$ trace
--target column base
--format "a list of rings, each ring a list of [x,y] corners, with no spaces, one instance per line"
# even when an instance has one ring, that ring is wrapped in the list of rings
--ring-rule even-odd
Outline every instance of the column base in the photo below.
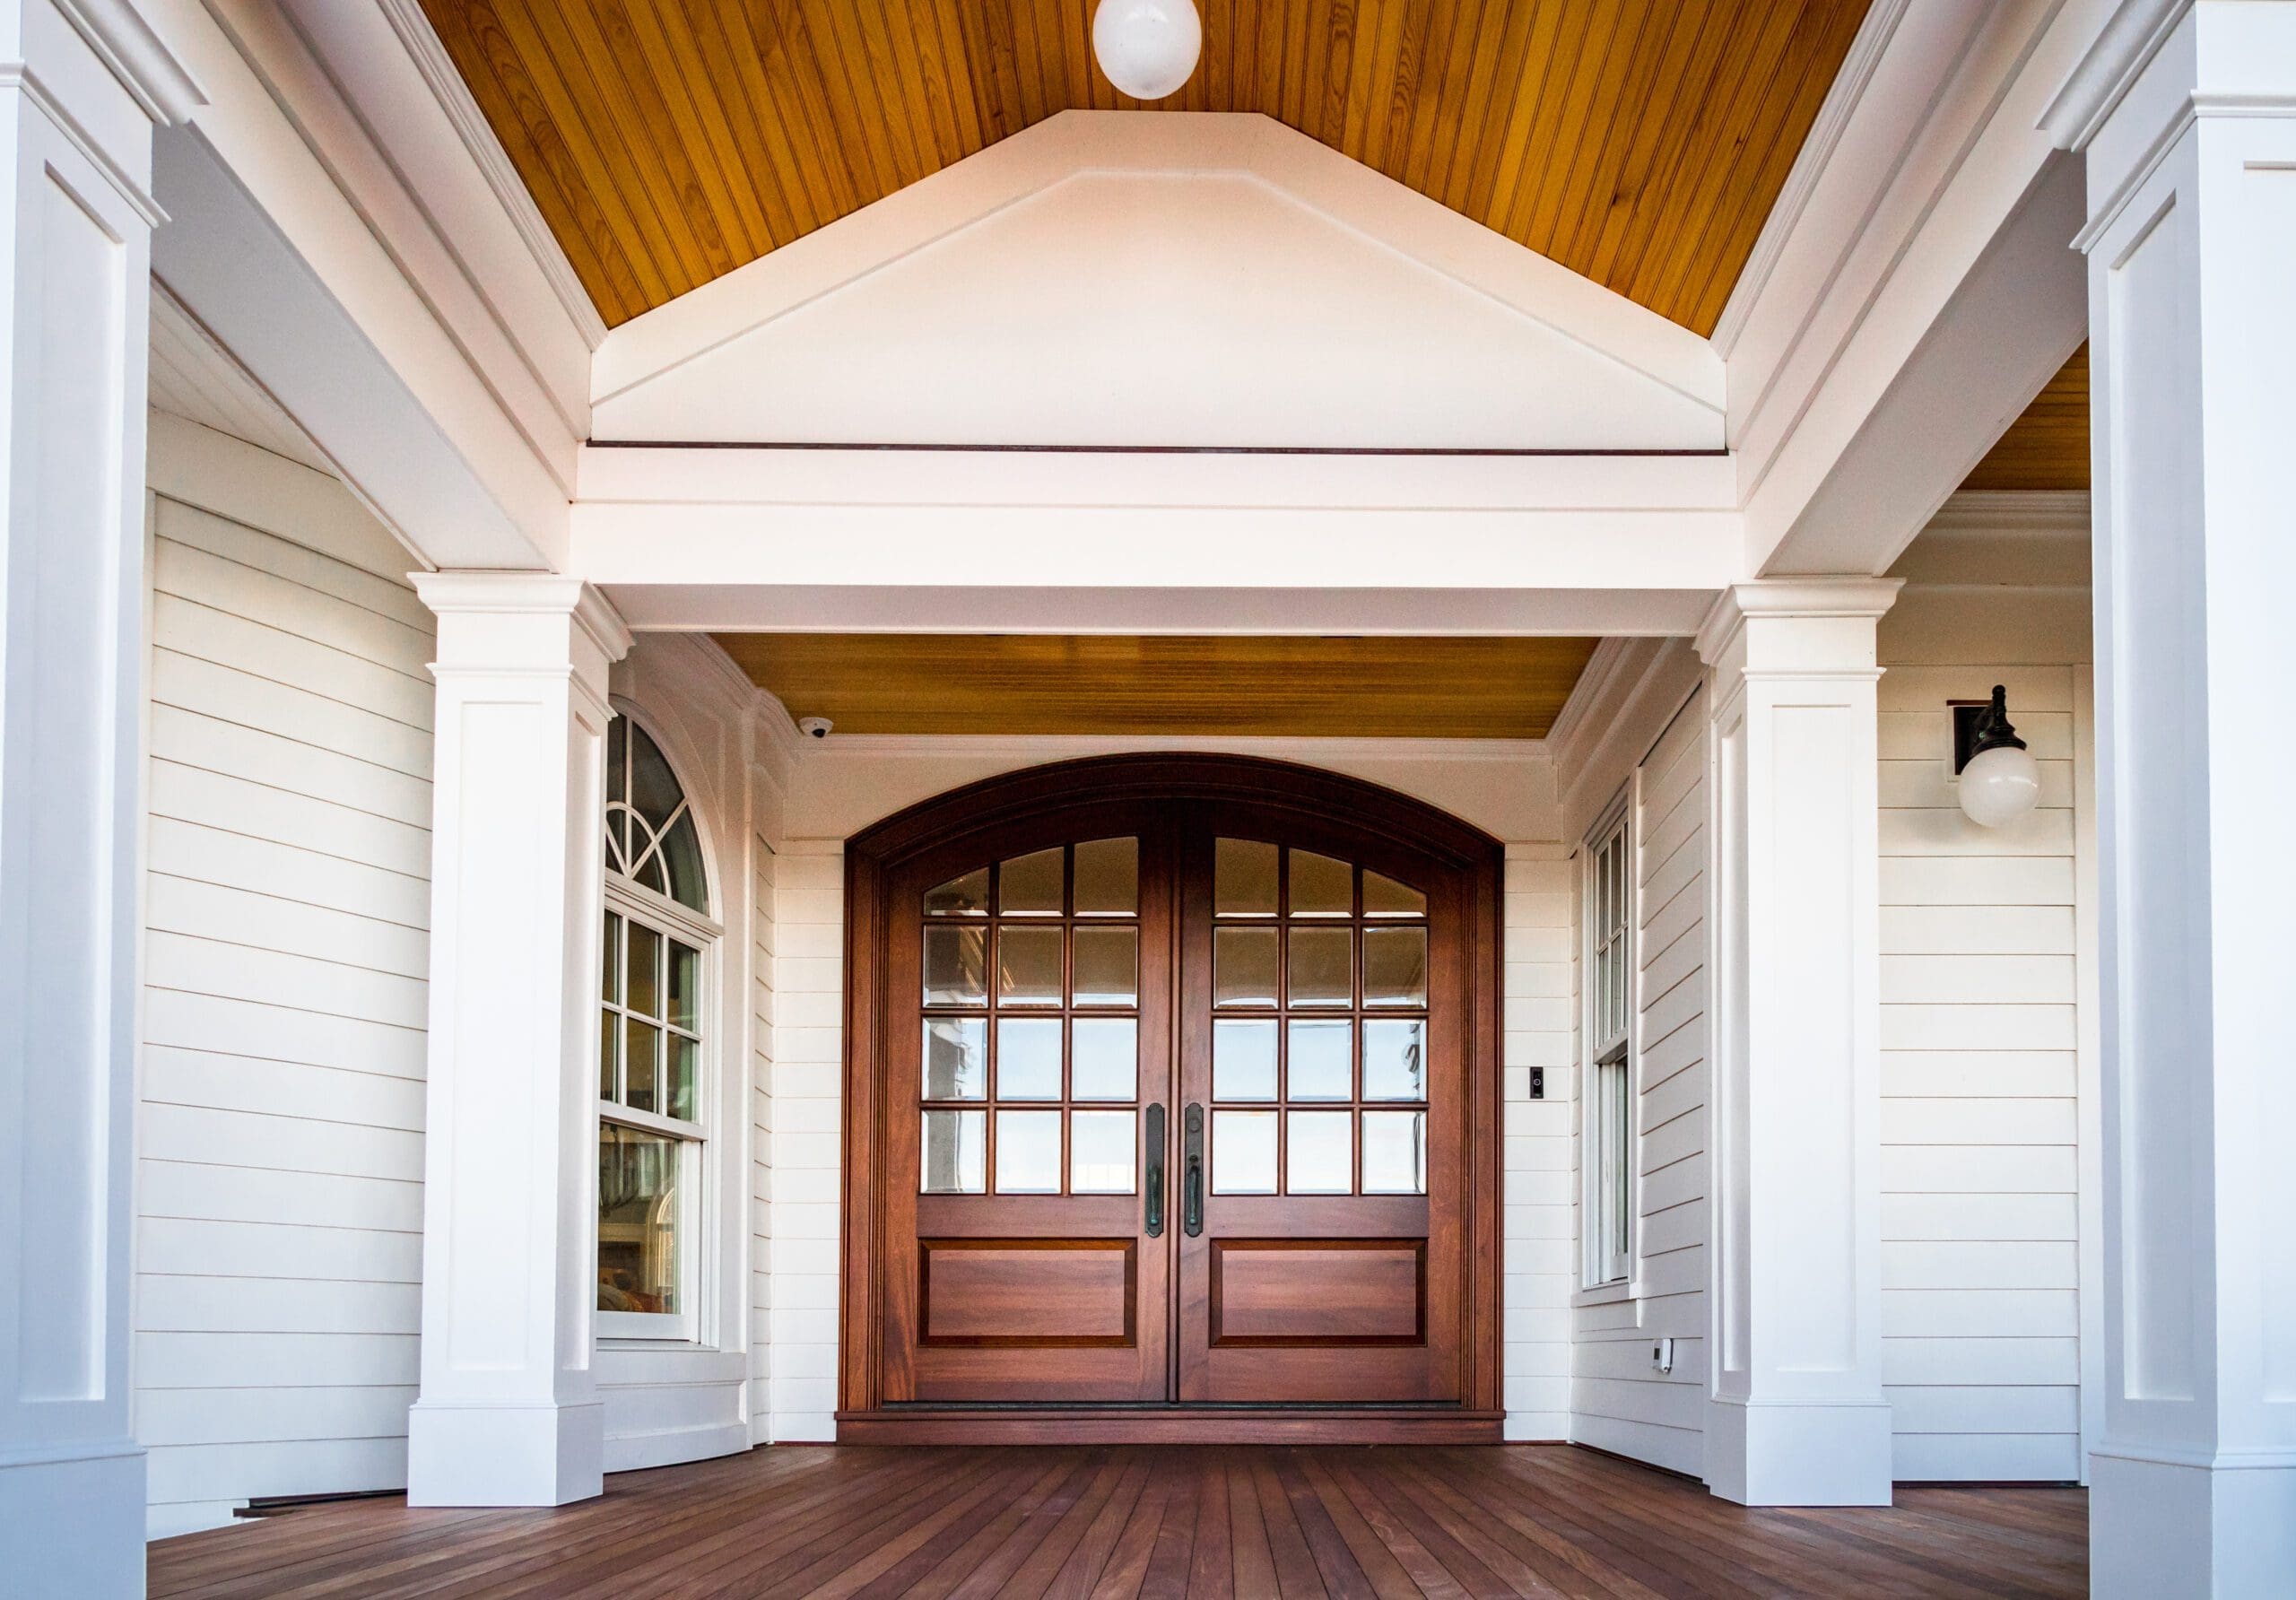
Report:
[[[1893,1494],[1892,1413],[1887,1401],[1831,1402],[1768,1401],[1713,1397],[1706,1411],[1706,1477],[1712,1494],[1747,1506],[1889,1506]]]
[[[408,1502],[411,1506],[440,1507],[556,1506],[597,1496],[603,1491],[603,1405],[596,1402],[564,1404],[449,1404],[418,1400],[409,1412]]]
[[[2152,1600],[2172,1595],[2201,1600],[2237,1600],[2286,1596],[2296,1578],[2296,1452],[2257,1452],[2251,1460],[2222,1454],[2211,1461],[2144,1457],[2108,1449],[2092,1452],[2091,1461],[2090,1539],[2092,1594],[2100,1600]]]
[[[145,1576],[146,1470],[143,1449],[124,1443],[99,1451],[55,1460],[0,1456],[0,1528],[10,1530],[5,1576],[8,1594],[29,1596],[141,1596]]]

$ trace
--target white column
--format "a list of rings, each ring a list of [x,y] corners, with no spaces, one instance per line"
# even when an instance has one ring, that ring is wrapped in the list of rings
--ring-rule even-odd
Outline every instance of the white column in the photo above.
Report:
[[[149,194],[152,129],[188,116],[198,92],[126,4],[0,0],[0,1587],[30,1596],[142,1593],[145,1469],[131,1432],[129,1299],[142,820],[141,731],[144,430],[150,230],[161,218]]]
[[[2296,1593],[2296,1064],[2288,998],[2296,940],[2296,760],[2290,755],[2289,696],[2296,668],[2296,4],[2133,4],[2067,86],[2047,126],[2086,158],[2092,404],[2104,1074],[2105,1417],[2092,1462],[2092,1578],[2098,1596],[2280,1596]]]
[[[601,1492],[604,1427],[593,1375],[597,1015],[603,883],[602,820],[608,666],[628,650],[631,637],[604,599],[577,579],[546,575],[448,573],[418,576],[417,591],[439,617],[421,1389],[409,1421],[409,1500],[415,1505],[556,1505]]]
[[[1891,1411],[1882,1391],[1880,1317],[1880,1112],[1875,623],[1895,596],[1895,581],[1809,579],[1741,585],[1721,596],[1697,640],[1712,678],[1712,979],[1714,987],[1709,1200],[1711,1371],[1706,1421],[1707,1479],[1715,1494],[1750,1505],[1886,1505],[1892,1499]]]

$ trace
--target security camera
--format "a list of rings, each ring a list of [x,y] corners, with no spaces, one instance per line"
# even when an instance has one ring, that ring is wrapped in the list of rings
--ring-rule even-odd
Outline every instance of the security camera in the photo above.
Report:
[[[833,726],[830,718],[820,717],[807,717],[799,719],[796,725],[801,733],[816,739],[825,738],[831,731]]]

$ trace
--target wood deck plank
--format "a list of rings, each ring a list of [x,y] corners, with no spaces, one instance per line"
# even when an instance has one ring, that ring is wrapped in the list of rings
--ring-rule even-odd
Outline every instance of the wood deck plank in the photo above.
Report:
[[[691,1465],[616,1475],[600,1498],[556,1509],[411,1510],[395,1498],[330,1503],[151,1545],[148,1591],[157,1600],[435,1595],[539,1596],[944,1596],[1127,1600],[1320,1596],[1380,1600],[1555,1594],[1587,1600],[1829,1594],[2063,1600],[2086,1589],[2086,1493],[2071,1488],[1902,1488],[1892,1509],[1752,1510],[1714,1498],[1700,1484],[1571,1447],[1071,1446],[1005,1448],[777,1447]]]

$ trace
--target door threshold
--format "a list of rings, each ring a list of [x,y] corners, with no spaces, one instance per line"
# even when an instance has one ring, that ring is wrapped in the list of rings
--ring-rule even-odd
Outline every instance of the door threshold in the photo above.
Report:
[[[859,1444],[944,1445],[1113,1444],[1482,1444],[1500,1442],[1503,1412],[1421,1405],[1320,1406],[1233,1404],[1130,1406],[939,1405],[912,1403],[876,1409],[836,1413],[838,1442]]]

